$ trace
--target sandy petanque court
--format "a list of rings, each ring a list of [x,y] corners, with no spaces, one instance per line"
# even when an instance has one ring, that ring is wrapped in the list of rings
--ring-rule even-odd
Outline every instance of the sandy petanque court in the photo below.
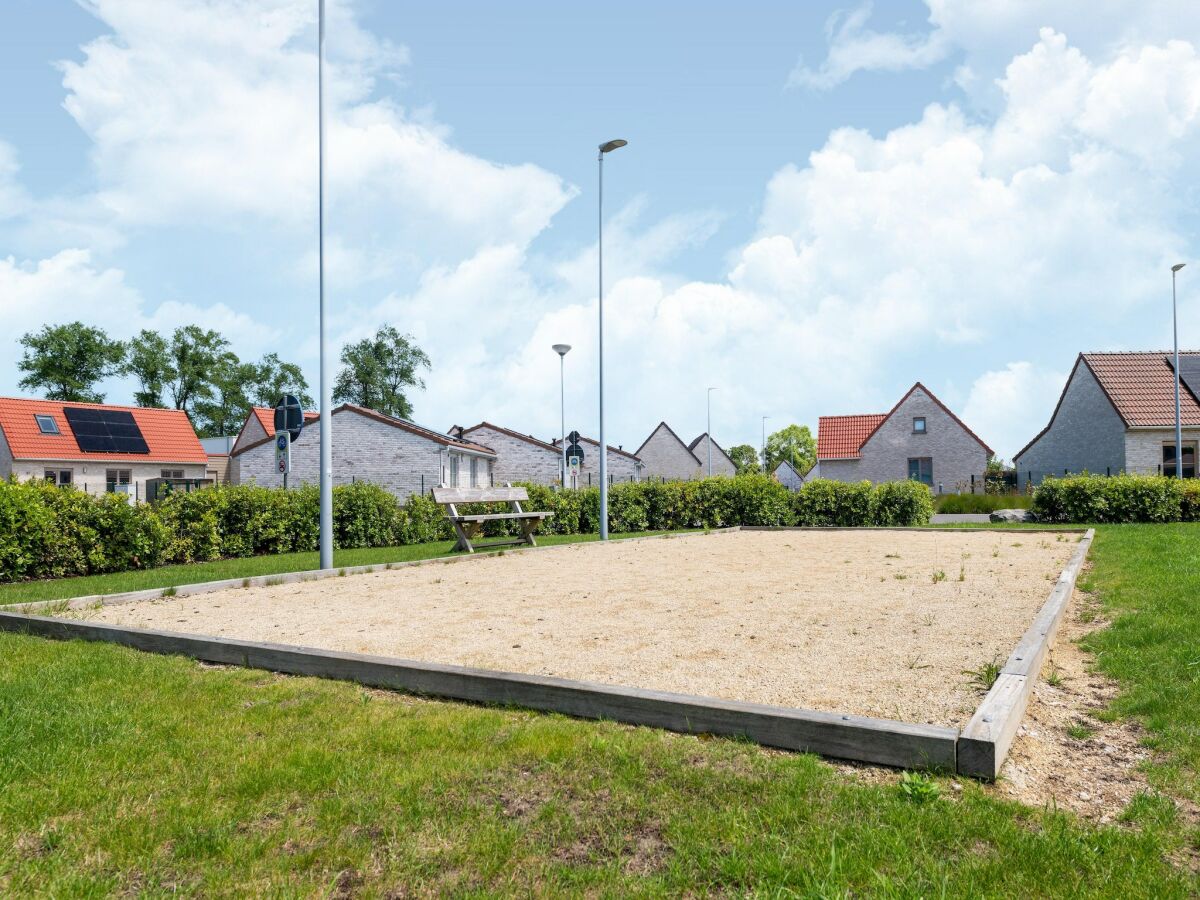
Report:
[[[731,532],[618,542],[567,545],[447,564],[437,563],[273,587],[255,587],[103,607],[75,615],[114,624],[396,657],[950,726],[969,720],[981,697],[963,672],[1007,657],[1044,602],[1075,548],[1079,534],[928,531]]]

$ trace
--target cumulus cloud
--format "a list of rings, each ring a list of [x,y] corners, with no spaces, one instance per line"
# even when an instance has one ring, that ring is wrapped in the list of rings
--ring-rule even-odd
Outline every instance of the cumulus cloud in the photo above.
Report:
[[[962,419],[977,433],[986,437],[1001,458],[1011,462],[1013,455],[1046,425],[1053,411],[1056,400],[1065,385],[1069,372],[1046,369],[1027,361],[1010,362],[1002,369],[985,372],[974,381],[962,411]]]

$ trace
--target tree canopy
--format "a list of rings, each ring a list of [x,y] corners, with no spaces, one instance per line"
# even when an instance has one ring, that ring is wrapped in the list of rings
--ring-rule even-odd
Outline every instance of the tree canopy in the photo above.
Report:
[[[103,330],[76,322],[54,326],[46,325],[38,332],[25,334],[19,341],[25,352],[17,366],[25,374],[19,382],[21,388],[42,393],[48,399],[72,402],[103,402],[105,395],[96,390],[97,383],[116,372],[125,356],[121,342],[109,339]]]
[[[335,381],[333,396],[334,402],[349,402],[402,418],[411,418],[413,411],[406,389],[414,388],[423,389],[426,385],[418,373],[431,368],[430,358],[417,346],[412,335],[402,334],[391,325],[384,325],[375,336],[344,346],[341,353],[342,368]]]
[[[766,454],[766,468],[769,473],[782,461],[787,461],[802,475],[816,463],[816,442],[808,426],[791,424],[769,435],[767,439]]]
[[[729,448],[728,455],[735,465],[738,475],[759,473],[760,469],[759,454],[755,448],[747,444],[742,444]]]

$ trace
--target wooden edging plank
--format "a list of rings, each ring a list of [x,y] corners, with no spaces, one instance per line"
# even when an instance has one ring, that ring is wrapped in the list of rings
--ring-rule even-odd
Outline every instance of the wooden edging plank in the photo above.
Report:
[[[707,733],[748,738],[764,745],[889,766],[955,771],[958,730],[851,715],[821,712],[553,678],[318,649],[113,626],[106,624],[0,612],[0,629],[45,637],[110,642],[149,652],[184,655],[195,659],[293,674],[354,681],[361,684],[459,700],[515,706],[582,717],[658,727],[685,733]]]
[[[1094,537],[1094,529],[1087,529],[1047,600],[1006,663],[996,681],[960,735],[957,756],[959,774],[991,780],[997,776],[1015,737],[1034,685],[1049,651]]]
[[[0,612],[36,613],[66,603],[66,610],[80,610],[171,597],[182,597],[236,588],[272,586],[327,579],[344,575],[366,574],[415,566],[456,563],[492,557],[504,551],[488,549],[503,546],[498,543],[486,543],[477,553],[448,555],[422,559],[270,574],[148,589],[110,594],[89,595],[67,599],[25,601],[0,605]],[[738,531],[738,526],[726,528],[675,532],[610,539],[609,543],[666,539],[701,534],[712,534]],[[542,551],[596,542],[581,541],[525,547],[521,552],[528,550]]]

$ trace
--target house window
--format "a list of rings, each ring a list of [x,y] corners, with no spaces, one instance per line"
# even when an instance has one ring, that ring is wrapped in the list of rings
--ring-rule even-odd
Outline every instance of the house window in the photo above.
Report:
[[[1197,441],[1185,441],[1182,445],[1183,449],[1182,460],[1182,473],[1185,478],[1197,478],[1196,462],[1197,458]],[[1176,477],[1176,447],[1174,442],[1164,442],[1162,452],[1162,471],[1165,476]]]
[[[910,458],[908,461],[908,475],[909,479],[919,481],[932,488],[933,484],[932,471],[932,462],[931,458]]]
[[[913,417],[913,434],[923,435],[927,433],[926,421],[926,417]]]
[[[53,416],[46,414],[37,414],[35,417],[40,433],[57,435],[61,433]]]
[[[470,487],[474,488],[478,487],[478,458],[472,457],[470,461]]]
[[[184,477],[184,471],[181,469],[163,469],[161,472],[161,478],[168,479],[182,480]]]
[[[116,492],[123,486],[127,487],[131,482],[131,470],[127,469],[108,469],[106,472],[106,490],[109,492]]]
[[[459,468],[460,458],[456,455],[450,455],[450,470],[449,487],[459,487]]]
[[[58,470],[54,469],[44,469],[44,477],[47,482],[61,486],[68,486],[72,484],[73,478],[73,470],[69,469]]]

